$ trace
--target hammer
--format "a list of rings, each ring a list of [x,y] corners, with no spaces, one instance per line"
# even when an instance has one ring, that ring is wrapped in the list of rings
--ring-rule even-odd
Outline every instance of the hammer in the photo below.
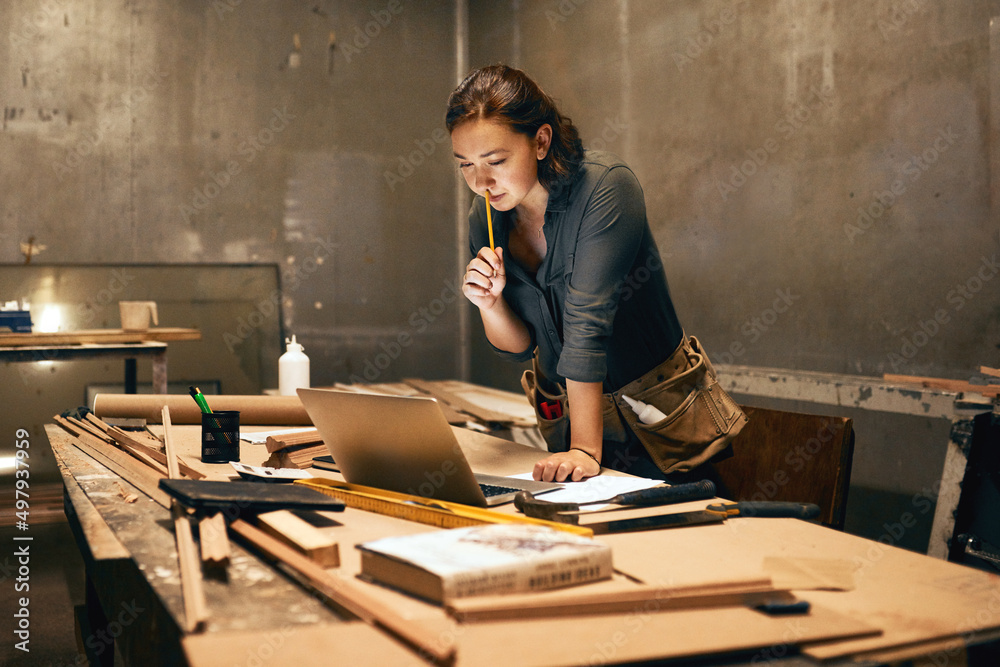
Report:
[[[515,495],[514,502],[515,507],[527,516],[537,518],[564,522],[567,517],[560,516],[561,512],[577,511],[584,505],[601,503],[638,506],[655,506],[704,499],[715,498],[715,484],[709,480],[701,481],[670,486],[658,486],[642,490],[619,494],[609,499],[579,503],[569,502],[552,502],[536,498],[528,491],[520,491]]]

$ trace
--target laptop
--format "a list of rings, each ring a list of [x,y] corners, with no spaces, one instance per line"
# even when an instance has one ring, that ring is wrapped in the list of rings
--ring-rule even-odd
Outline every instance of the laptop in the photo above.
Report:
[[[341,472],[347,482],[430,498],[482,507],[493,506],[512,501],[518,490],[527,490],[535,495],[560,488],[562,484],[473,473],[438,402],[434,398],[360,393],[329,389],[297,389],[298,394],[308,414]]]

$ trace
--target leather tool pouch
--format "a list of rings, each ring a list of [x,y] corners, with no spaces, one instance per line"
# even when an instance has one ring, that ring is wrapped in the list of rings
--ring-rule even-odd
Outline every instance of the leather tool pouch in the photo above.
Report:
[[[665,473],[687,471],[710,460],[725,450],[747,421],[747,417],[731,397],[719,386],[715,372],[696,337],[685,337],[670,357],[639,378],[611,394],[605,394],[604,439],[619,442],[627,440],[626,429],[631,430],[647,451],[654,462]],[[541,379],[536,359],[531,370],[522,375],[522,386],[535,411],[541,433],[550,451],[565,451],[569,445],[569,409],[564,388]],[[658,408],[667,417],[655,423],[644,425],[623,398],[623,394]],[[563,408],[563,417],[548,420],[539,409],[540,400],[561,400]]]
[[[546,381],[539,371],[537,357],[532,360],[532,370],[525,370],[521,379],[522,387],[535,412],[539,430],[550,452],[558,452],[567,451],[569,447],[569,406],[565,389],[562,385]],[[557,401],[561,404],[562,415],[553,419],[545,416],[539,407],[542,401],[552,402]]]
[[[714,369],[698,340],[693,336],[685,338],[669,358],[641,377],[613,393],[621,415],[663,473],[687,471],[710,460],[725,450],[747,422],[747,417],[735,402],[720,386]],[[667,417],[653,424],[644,424],[623,399],[622,394],[657,408]]]

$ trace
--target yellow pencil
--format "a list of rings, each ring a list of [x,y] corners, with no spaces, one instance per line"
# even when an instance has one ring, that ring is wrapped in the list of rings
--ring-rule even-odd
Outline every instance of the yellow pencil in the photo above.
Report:
[[[490,197],[489,191],[486,191],[487,216],[489,237],[490,248],[495,251],[491,212]]]

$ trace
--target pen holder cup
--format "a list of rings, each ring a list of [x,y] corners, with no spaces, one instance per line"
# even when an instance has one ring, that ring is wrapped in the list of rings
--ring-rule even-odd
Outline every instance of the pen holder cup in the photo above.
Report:
[[[240,454],[239,411],[216,411],[211,413],[202,413],[201,448],[201,461],[205,463],[222,463],[240,460]]]

